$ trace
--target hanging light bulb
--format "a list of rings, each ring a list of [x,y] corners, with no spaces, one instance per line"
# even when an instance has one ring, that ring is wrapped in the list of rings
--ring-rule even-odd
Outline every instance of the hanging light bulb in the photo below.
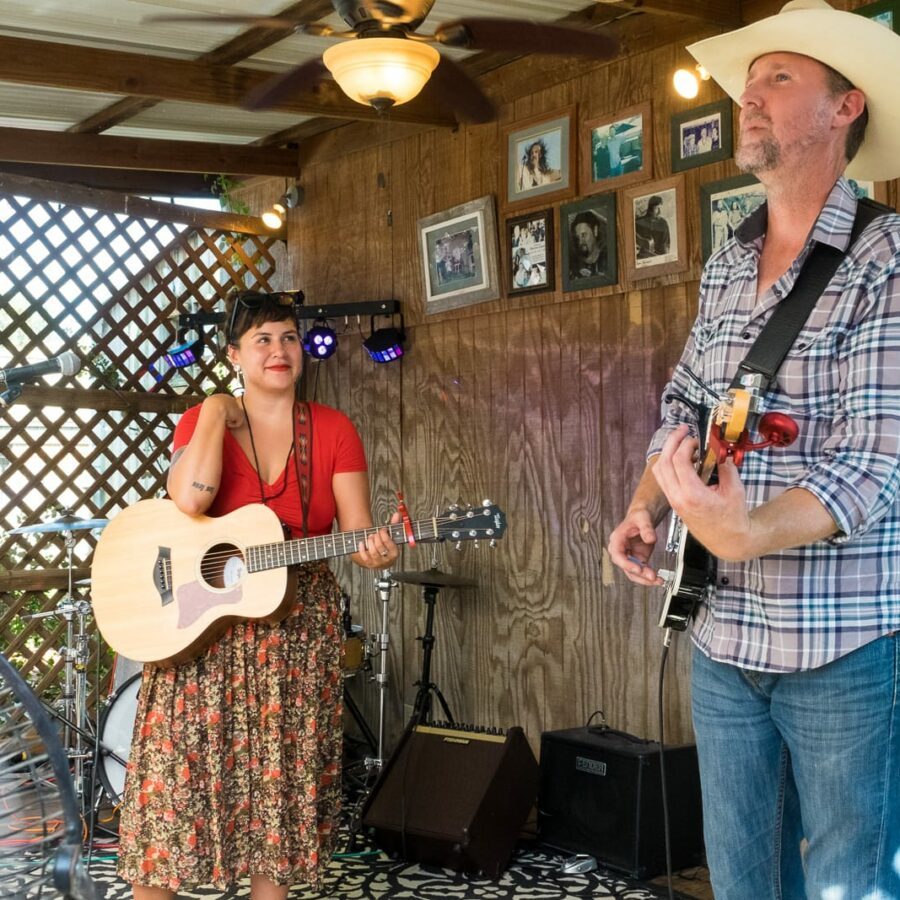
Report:
[[[313,326],[307,332],[303,340],[303,350],[314,359],[321,360],[329,358],[336,352],[338,343],[336,331],[328,326],[325,319],[315,319]]]

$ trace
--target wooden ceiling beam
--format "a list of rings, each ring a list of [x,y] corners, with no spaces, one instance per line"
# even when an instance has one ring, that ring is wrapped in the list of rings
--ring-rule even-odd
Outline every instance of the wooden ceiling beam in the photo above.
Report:
[[[0,36],[0,81],[145,98],[230,106],[238,106],[250,91],[269,80],[274,73],[241,67],[210,64],[202,61],[187,61],[148,55]],[[323,82],[315,93],[299,94],[276,105],[274,110],[305,115],[355,119],[378,119],[375,110],[352,101],[333,82]],[[391,120],[433,125],[454,125],[455,121],[449,114],[436,112],[423,105],[403,104],[391,112]]]
[[[736,28],[744,24],[742,16],[740,0],[597,0],[598,4],[611,10],[630,11],[637,11],[655,15],[670,17],[674,16],[692,18],[711,25]]]
[[[264,175],[294,178],[299,174],[298,156],[296,150],[186,141],[173,141],[99,135],[82,135],[13,128],[0,128],[0,161],[175,172],[189,172],[237,175]]]
[[[258,27],[252,27],[208,52],[200,55],[197,60],[216,65],[233,65],[269,47],[288,36],[290,30]],[[100,133],[158,104],[159,100],[137,97],[124,97],[67,129],[72,133]],[[334,10],[330,0],[299,0],[278,13],[278,17],[301,23],[312,22]]]
[[[203,173],[188,173],[114,169],[53,165],[35,165],[20,163],[0,162],[0,173],[20,176],[89,188],[135,194],[150,194],[166,197],[215,197],[215,192],[212,180]]]

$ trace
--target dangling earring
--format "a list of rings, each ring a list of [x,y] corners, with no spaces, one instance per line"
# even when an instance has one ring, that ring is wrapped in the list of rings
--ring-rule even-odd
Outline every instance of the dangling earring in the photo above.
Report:
[[[234,368],[237,381],[237,386],[232,389],[232,394],[236,397],[242,396],[245,392],[242,369],[238,364],[234,364]]]

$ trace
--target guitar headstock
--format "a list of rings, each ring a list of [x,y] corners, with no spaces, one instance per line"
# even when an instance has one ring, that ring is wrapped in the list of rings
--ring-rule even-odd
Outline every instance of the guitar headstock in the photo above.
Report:
[[[506,529],[506,518],[503,512],[489,500],[485,500],[480,507],[471,506],[463,507],[454,505],[449,507],[435,519],[436,525],[436,540],[449,540],[456,541],[487,539],[493,542],[502,536]]]

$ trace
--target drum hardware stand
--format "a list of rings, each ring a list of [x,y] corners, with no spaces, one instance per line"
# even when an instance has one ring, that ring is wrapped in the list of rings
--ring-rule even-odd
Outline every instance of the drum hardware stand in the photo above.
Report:
[[[387,672],[389,639],[389,612],[391,593],[396,584],[390,570],[386,568],[375,576],[375,590],[381,605],[380,632],[371,635],[372,648],[370,656],[378,658],[377,671],[369,677],[378,687],[378,719],[377,740],[362,718],[360,711],[349,695],[345,693],[345,703],[360,726],[375,756],[366,756],[362,762],[363,771],[360,791],[349,810],[349,852],[354,848],[361,826],[363,808],[376,783],[385,763],[384,747],[387,694],[389,676]]]
[[[422,672],[419,680],[414,683],[418,690],[414,701],[411,725],[427,724],[431,720],[432,700],[432,693],[436,696],[448,723],[453,724],[455,720],[441,691],[431,679],[431,658],[435,641],[433,626],[435,605],[439,586],[435,584],[423,584],[423,600],[426,606],[426,616],[424,634],[416,638],[422,644],[423,652]]]

